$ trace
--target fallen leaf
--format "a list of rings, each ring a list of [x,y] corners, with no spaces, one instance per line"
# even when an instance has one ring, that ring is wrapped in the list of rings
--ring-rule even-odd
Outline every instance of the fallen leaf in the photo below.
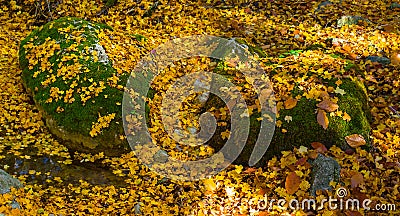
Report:
[[[358,134],[351,134],[353,135],[346,136],[345,139],[348,144],[353,148],[358,148],[356,147],[362,146],[366,144],[366,142],[363,136],[362,136]]]
[[[322,153],[327,152],[327,149],[325,145],[319,142],[312,142],[311,145],[316,151]]]
[[[328,112],[332,112],[338,109],[340,107],[337,104],[328,99],[324,99],[323,101],[317,104],[317,108],[318,107]]]
[[[316,151],[311,151],[308,153],[308,157],[312,159],[316,159],[318,156],[318,152]]]
[[[305,157],[301,158],[300,159],[296,161],[295,165],[297,166],[301,166],[305,164],[307,162],[307,158]]]
[[[246,169],[243,173],[244,173],[248,174],[253,173],[257,171],[257,169],[252,167],[250,167]]]
[[[216,188],[216,184],[213,179],[205,179],[203,182],[203,183],[205,187],[206,191],[210,191],[211,192],[215,190]]]
[[[329,120],[328,119],[325,111],[321,109],[318,109],[317,120],[318,124],[319,124],[326,130],[328,126],[329,122]]]
[[[345,214],[347,216],[362,216],[362,214],[360,212],[356,211],[346,211]]]
[[[291,195],[295,193],[299,188],[301,181],[300,177],[294,172],[292,172],[286,177],[285,186],[287,193]]]
[[[351,186],[352,188],[356,188],[356,187],[364,182],[364,179],[362,174],[358,172],[356,172],[351,178]]]
[[[338,94],[344,95],[346,92],[342,89],[341,89],[338,87],[337,86],[334,92]]]
[[[347,121],[347,122],[351,120],[351,117],[346,113],[348,112],[344,112],[343,116],[343,120]]]
[[[294,108],[297,104],[297,99],[295,99],[291,97],[285,101],[284,104],[285,109],[290,109]]]

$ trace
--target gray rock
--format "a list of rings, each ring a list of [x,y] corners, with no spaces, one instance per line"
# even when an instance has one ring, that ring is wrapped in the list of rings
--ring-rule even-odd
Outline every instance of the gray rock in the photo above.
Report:
[[[390,6],[389,8],[392,9],[400,8],[400,4],[396,2],[393,2]]]
[[[320,3],[315,11],[316,12],[318,12],[322,10],[323,8],[324,7],[328,5],[332,5],[333,3],[329,1],[325,1]]]
[[[11,187],[16,188],[21,188],[22,186],[21,182],[17,179],[16,179],[3,170],[0,169],[0,194],[2,194],[9,193],[11,188]]]
[[[358,24],[359,21],[363,21],[370,22],[369,20],[360,16],[342,16],[337,22],[337,27],[339,28],[343,26],[348,25]]]
[[[94,44],[94,46],[89,48],[89,52],[92,53],[94,52],[92,51],[96,51],[97,55],[98,61],[99,62],[106,64],[110,63],[109,62],[109,60],[105,50],[102,46],[98,44]]]
[[[3,170],[0,169],[0,194],[2,194],[9,193],[11,190],[11,188],[21,188],[22,186],[21,182],[17,179],[13,177]],[[12,201],[10,205],[13,209],[19,209],[21,208],[19,203],[17,201],[13,200]]]
[[[332,181],[338,182],[340,178],[340,166],[337,161],[331,158],[323,156],[324,155],[319,154],[317,158],[312,162],[311,163],[313,168],[312,169],[312,179],[311,190],[310,188],[311,195],[316,196],[316,191],[319,190],[332,190],[332,187],[328,184]]]
[[[168,158],[168,156],[169,156],[167,152],[163,150],[159,150],[153,157],[154,162],[159,163],[163,163],[167,162]]]
[[[369,60],[372,62],[377,62],[384,65],[387,65],[391,63],[391,60],[389,58],[377,56],[368,56],[366,59],[366,61]]]

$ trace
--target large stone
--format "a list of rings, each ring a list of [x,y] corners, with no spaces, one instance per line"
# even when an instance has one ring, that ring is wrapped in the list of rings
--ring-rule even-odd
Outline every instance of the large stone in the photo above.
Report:
[[[342,16],[337,22],[337,27],[339,28],[346,25],[355,25],[359,24],[359,22],[363,21],[365,22],[371,22],[367,19],[360,16]]]
[[[337,105],[342,113],[347,113],[351,118],[351,120],[344,119],[343,116],[332,116],[327,111],[327,118],[329,122],[328,126],[325,130],[318,122],[316,113],[318,101],[312,98],[308,99],[304,96],[299,99],[296,106],[290,109],[280,108],[276,120],[280,122],[280,126],[276,126],[272,139],[267,151],[257,165],[264,164],[266,161],[274,156],[279,156],[282,151],[292,150],[295,147],[305,146],[311,148],[311,142],[321,142],[328,147],[335,145],[344,150],[351,148],[346,142],[345,137],[354,134],[359,134],[364,137],[369,146],[369,142],[370,124],[369,126],[370,112],[368,106],[368,100],[365,87],[362,82],[356,79],[346,78],[341,78],[340,89],[335,83],[337,79],[325,80],[326,85],[338,90],[337,93],[332,93],[329,97],[338,97]],[[235,163],[240,164],[247,165],[259,135],[260,125],[260,121],[256,120],[262,115],[254,109],[253,113],[250,117],[250,131],[244,148],[238,158],[236,158]],[[220,134],[227,130],[231,131],[229,119],[227,126],[218,126],[214,135],[206,144],[218,151],[222,148],[226,141]],[[205,110],[218,109],[225,106],[224,102],[213,94],[206,103]],[[293,97],[304,94],[299,89],[295,89],[291,93]],[[218,122],[222,121],[220,117],[216,117]],[[225,155],[227,158],[232,159],[229,155]]]
[[[367,61],[368,60],[372,62],[376,62],[384,65],[387,65],[391,63],[391,60],[389,58],[377,56],[368,56],[365,60]]]
[[[21,188],[22,186],[21,182],[17,179],[16,179],[3,170],[0,169],[0,194],[2,194],[9,193],[11,190],[11,188]]]
[[[312,167],[312,171],[311,175],[312,175],[311,187],[310,189],[311,195],[316,196],[316,191],[321,190],[332,190],[332,187],[330,186],[330,182],[339,182],[340,176],[340,166],[337,161],[336,161],[332,158],[326,157],[320,154],[319,154],[317,158],[311,163]]]
[[[104,30],[112,28],[103,24],[93,23],[77,18],[65,17],[48,23],[34,31],[21,42],[19,53],[20,65],[23,71],[22,77],[25,88],[33,97],[35,103],[42,114],[51,133],[64,140],[63,144],[73,151],[93,153],[103,152],[108,155],[117,155],[129,151],[129,146],[126,140],[121,138],[124,134],[122,118],[122,108],[123,88],[129,74],[119,73],[114,69],[105,49],[99,42],[99,32],[106,34]]]

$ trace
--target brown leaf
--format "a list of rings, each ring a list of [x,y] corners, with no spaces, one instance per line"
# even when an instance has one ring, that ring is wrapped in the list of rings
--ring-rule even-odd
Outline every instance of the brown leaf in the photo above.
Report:
[[[340,107],[337,104],[328,99],[324,99],[323,101],[317,104],[317,107],[322,109],[328,112],[332,112],[338,109]]]
[[[304,157],[300,158],[300,159],[296,161],[295,165],[297,166],[301,166],[305,164],[307,162],[307,158],[305,157]]]
[[[318,152],[316,151],[311,151],[308,153],[308,157],[312,159],[316,159],[318,156]]]
[[[297,104],[297,99],[295,99],[291,97],[285,101],[284,104],[285,109],[290,109],[294,108]]]
[[[356,211],[346,211],[345,214],[347,216],[362,216],[362,214],[360,212]]]
[[[326,130],[328,126],[329,122],[329,120],[328,119],[325,111],[321,109],[318,109],[317,120],[318,123]]]
[[[291,195],[295,193],[299,188],[299,184],[300,186],[301,181],[300,177],[294,172],[292,172],[286,177],[285,186],[287,193]]]
[[[247,168],[243,173],[250,174],[256,172],[258,169],[251,167]]]
[[[358,172],[356,172],[351,178],[351,186],[352,188],[356,188],[356,187],[364,182],[364,179],[362,174]]]
[[[353,135],[346,136],[345,139],[348,144],[353,148],[358,148],[356,147],[362,146],[366,144],[366,142],[363,136],[362,136],[358,134],[351,134]]]
[[[327,149],[325,145],[319,142],[312,142],[311,145],[317,152],[323,153],[327,152]]]

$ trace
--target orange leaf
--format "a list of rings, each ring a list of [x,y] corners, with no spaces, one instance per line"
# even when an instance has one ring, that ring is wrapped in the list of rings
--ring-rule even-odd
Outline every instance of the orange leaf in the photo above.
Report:
[[[349,53],[349,57],[353,60],[356,60],[357,58],[357,54],[353,53]]]
[[[318,156],[318,152],[314,151],[312,151],[308,153],[308,157],[312,159],[316,159]]]
[[[324,99],[323,101],[317,104],[317,108],[318,107],[328,112],[332,112],[338,109],[340,107],[337,104],[328,99]]]
[[[358,172],[354,174],[351,178],[351,186],[352,188],[356,188],[356,187],[364,182],[364,179],[362,174]]]
[[[321,109],[318,109],[317,120],[318,123],[326,130],[328,126],[329,122],[329,120],[328,119],[325,111]]]
[[[343,116],[343,120],[348,121],[352,120],[351,119],[351,117],[346,113],[348,112],[344,112]]]
[[[349,45],[345,44],[344,44],[342,48],[347,52],[351,52],[351,47]]]
[[[290,109],[294,108],[297,104],[297,99],[295,99],[291,97],[285,101],[284,104],[285,109]]]
[[[291,195],[295,193],[299,188],[299,184],[300,186],[301,181],[300,177],[294,172],[291,172],[286,178],[285,186],[287,193]]]
[[[251,167],[247,168],[243,173],[244,173],[248,174],[256,172],[258,169]]]
[[[317,152],[323,153],[327,151],[327,149],[325,145],[319,142],[312,142],[311,145]]]
[[[351,134],[353,135],[346,136],[345,139],[348,144],[353,148],[358,148],[356,147],[362,146],[366,144],[366,142],[363,136],[362,136],[358,134]]]
[[[271,214],[267,211],[260,211],[258,215],[261,216],[268,216]]]

